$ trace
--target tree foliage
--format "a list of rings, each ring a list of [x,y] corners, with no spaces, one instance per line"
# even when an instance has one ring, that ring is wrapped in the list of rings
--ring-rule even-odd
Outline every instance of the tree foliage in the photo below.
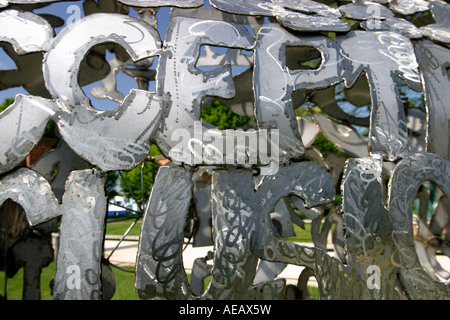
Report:
[[[247,117],[240,116],[233,112],[227,107],[221,103],[217,100],[214,100],[211,104],[207,105],[202,109],[201,114],[201,119],[202,119],[222,130],[230,129],[234,128],[238,128],[248,123],[251,119]]]
[[[0,112],[4,111],[6,108],[14,102],[14,98],[5,98],[3,102],[0,105]]]

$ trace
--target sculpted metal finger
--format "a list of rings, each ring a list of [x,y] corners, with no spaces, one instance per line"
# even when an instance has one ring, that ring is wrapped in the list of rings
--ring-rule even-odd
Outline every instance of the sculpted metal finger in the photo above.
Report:
[[[415,51],[417,59],[420,65],[421,74],[423,78],[427,112],[427,125],[426,150],[447,159],[450,157],[449,142],[450,135],[448,122],[450,118],[450,114],[448,106],[445,102],[447,99],[447,89],[450,83],[447,70],[449,66],[450,54],[447,49],[428,40],[425,40],[415,43]]]
[[[339,81],[340,75],[339,57],[336,43],[328,37],[315,36],[307,37],[299,37],[274,24],[263,25],[258,34],[255,50],[255,62],[253,83],[256,107],[256,118],[260,128],[279,128],[280,140],[280,162],[299,157],[304,153],[304,146],[301,140],[292,103],[292,92],[299,89],[313,89],[322,88]],[[286,65],[285,54],[287,46],[307,46],[316,48],[321,53],[322,62],[318,70],[290,70]]]
[[[371,89],[372,105],[370,118],[369,149],[371,154],[380,154],[390,160],[407,155],[408,151],[407,144],[407,132],[405,116],[397,87],[394,80],[394,76],[400,76],[408,86],[417,91],[422,91],[421,80],[418,71],[418,67],[411,42],[406,38],[398,34],[390,32],[375,32],[353,31],[344,36],[339,38],[341,53],[350,65],[345,74],[346,84],[351,84],[359,73],[365,69]]]
[[[46,51],[50,45],[53,35],[53,30],[46,20],[33,13],[13,10],[7,10],[0,12],[0,27],[2,31],[0,37],[0,41],[5,41],[11,43],[18,54],[22,54],[39,51]]]
[[[427,1],[423,0],[398,0],[394,1],[390,0],[389,3],[389,7],[395,12],[405,15],[409,15],[413,14],[417,12],[425,11],[429,9],[429,4]]]
[[[192,196],[192,173],[180,167],[174,168],[163,166],[158,171],[150,196],[146,211],[143,218],[140,240],[138,250],[136,266],[136,279],[135,288],[139,299],[181,299],[190,296],[186,274],[182,264],[182,250],[184,235],[183,230]]]
[[[120,60],[113,58],[108,61],[111,70],[109,74],[101,81],[102,87],[93,87],[90,92],[96,98],[101,99],[105,99],[105,98],[121,103],[123,102],[124,96],[121,92],[117,90],[116,83],[116,74],[120,71],[121,65]]]
[[[430,1],[430,9],[433,16],[437,23],[421,27],[420,29],[425,36],[433,40],[445,43],[450,43],[450,20],[449,16],[450,12],[450,4],[440,1]]]

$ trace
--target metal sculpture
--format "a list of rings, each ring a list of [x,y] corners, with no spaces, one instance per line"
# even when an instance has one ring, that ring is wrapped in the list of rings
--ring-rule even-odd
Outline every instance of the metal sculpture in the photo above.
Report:
[[[229,1],[109,0],[95,7],[86,0],[86,14],[56,33],[49,22],[32,11],[35,5],[50,5],[54,0],[0,1],[0,41],[10,44],[19,58],[33,53],[33,76],[23,78],[23,59],[16,58],[18,73],[7,73],[13,79],[0,79],[2,89],[20,81],[29,94],[17,94],[13,104],[0,113],[0,204],[10,199],[23,207],[31,228],[60,217],[60,241],[53,287],[53,299],[99,299],[111,296],[110,272],[101,261],[107,200],[104,188],[108,171],[129,171],[147,160],[153,142],[171,163],[159,168],[143,216],[135,273],[135,290],[139,299],[256,299],[311,298],[306,287],[307,278],[315,276],[321,299],[450,299],[449,274],[435,258],[438,253],[449,257],[450,185],[449,146],[448,70],[450,29],[448,18],[449,5],[441,1],[356,1],[329,5],[322,1],[302,0],[237,0]],[[215,98],[238,114],[253,118],[245,127],[222,130],[200,119],[203,106]],[[214,246],[209,256],[196,260],[190,284],[182,260],[185,225],[190,209],[195,211],[196,226],[193,246]],[[50,120],[56,124],[61,140],[58,148],[29,169],[21,163],[39,143]],[[293,209],[312,220],[312,248],[282,239],[293,235],[293,224],[305,225]],[[398,77],[415,92],[425,91],[425,109],[406,109],[398,85]],[[91,89],[92,96],[114,100],[121,104],[113,110],[96,110],[81,86],[101,79],[101,86]],[[305,267],[296,287],[277,277],[288,263]],[[115,85],[118,70],[136,79],[137,88],[122,94]],[[172,7],[164,42],[156,28],[159,7]],[[323,155],[314,144],[322,132],[342,154]],[[416,27],[406,16],[429,11],[437,23]],[[363,117],[353,114],[335,98],[337,89],[344,91],[340,97],[356,108],[365,107],[368,112]],[[422,185],[430,180],[438,187],[436,208],[427,210],[430,190]],[[32,246],[25,241],[13,248],[18,267],[24,264],[23,253]],[[33,288],[40,268],[48,262],[40,256],[28,281]],[[302,119],[295,113],[305,104],[318,106]],[[327,253],[327,237],[331,231],[335,256]],[[142,9],[137,18],[126,15],[129,7]],[[420,197],[419,215],[413,217],[413,201]],[[100,53],[96,64],[85,60],[94,52]],[[53,181],[49,181],[55,163],[61,163]],[[117,54],[106,62],[105,48]],[[201,285],[207,274],[212,277],[206,289]],[[155,92],[148,92],[150,80],[156,80]],[[25,298],[39,298],[31,289]],[[232,68],[241,67],[244,71],[234,74]],[[415,240],[413,223],[419,225]],[[156,70],[148,69],[157,61]],[[339,206],[332,202],[340,197]],[[212,47],[222,48],[219,54]]]

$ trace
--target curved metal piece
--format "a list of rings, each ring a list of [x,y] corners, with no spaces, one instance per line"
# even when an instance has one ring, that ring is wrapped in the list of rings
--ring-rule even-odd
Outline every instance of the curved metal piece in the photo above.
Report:
[[[183,231],[192,195],[192,173],[180,167],[172,168],[164,165],[158,171],[143,219],[136,263],[136,277],[135,288],[139,299],[183,299],[189,296],[189,291],[187,277],[183,267],[181,258],[184,235]]]
[[[318,125],[313,122],[308,120],[304,118],[296,117],[301,138],[303,143],[306,148],[312,145],[316,139],[320,131],[320,129]]]
[[[104,171],[121,170],[130,170],[145,159],[150,150],[151,138],[159,128],[161,123],[161,117],[168,105],[169,101],[167,96],[139,90],[131,90],[120,106],[113,110],[103,111],[97,111],[90,106],[89,100],[84,94],[78,84],[78,68],[81,60],[91,47],[99,43],[112,42],[122,45],[130,55],[134,62],[158,54],[161,50],[161,43],[157,32],[146,23],[130,17],[116,14],[92,14],[68,26],[58,34],[51,48],[45,57],[44,68],[44,75],[48,88],[60,106],[57,114],[54,118],[61,135],[72,149],[80,156]],[[132,130],[127,125],[132,122],[134,123]]]
[[[379,267],[382,275],[378,287],[364,285],[360,293],[360,299],[390,299],[399,298],[398,294],[394,288],[400,285],[393,275],[396,271],[390,260],[393,250],[388,241],[382,240],[389,238],[395,228],[388,218],[388,210],[383,206],[382,173],[382,161],[374,158],[348,159],[341,187],[343,196],[342,208],[346,243],[346,262],[367,284],[368,276],[367,270],[373,266]]]
[[[99,44],[111,42],[122,46],[134,61],[142,60],[160,53],[162,44],[156,30],[143,21],[130,17],[118,14],[103,14],[99,13],[84,17],[67,26],[55,37],[51,47],[45,55],[43,67],[46,85],[53,98],[68,108],[78,111],[82,109],[92,109],[90,102],[83,92],[78,83],[78,74],[81,61],[91,48]]]
[[[289,9],[307,13],[312,14],[316,14],[320,16],[341,18],[341,14],[338,9],[333,8],[325,4],[310,0],[271,0],[273,4]]]
[[[220,10],[227,12],[238,14],[246,15],[267,16],[272,16],[275,6],[267,1],[263,0],[233,0],[229,1],[225,0],[209,0],[210,4],[214,7]]]
[[[433,154],[423,153],[406,158],[399,163],[394,170],[390,183],[389,196],[389,216],[393,226],[393,244],[396,250],[393,260],[405,267],[399,269],[401,279],[408,297],[415,299],[420,297],[424,299],[436,299],[445,297],[450,298],[450,286],[440,282],[434,281],[423,269],[416,254],[414,244],[414,239],[412,227],[412,200],[414,199],[416,191],[423,182],[430,180],[440,187],[444,194],[450,198],[450,165],[449,161],[441,158]],[[419,287],[418,283],[423,283]]]
[[[9,199],[21,205],[25,212],[30,225],[34,226],[52,219],[60,215],[59,204],[57,199],[53,192],[50,184],[42,175],[35,171],[28,168],[20,168],[15,171],[5,176],[0,179],[0,206],[5,200]]]
[[[63,1],[69,1],[67,0],[2,0],[0,3],[0,7],[5,7],[11,4],[27,5],[36,4],[41,4]]]
[[[197,19],[204,19],[206,16],[209,20],[224,21],[232,23],[249,25],[252,29],[255,35],[264,22],[264,18],[256,16],[247,16],[243,15],[229,14],[225,12],[217,10],[213,7],[208,7],[204,6],[194,9],[171,8],[169,20],[171,20],[175,17],[179,16]]]
[[[253,69],[249,69],[233,77],[233,79],[236,89],[236,93],[234,98],[228,99],[218,99],[221,103],[227,106],[230,110],[239,115],[250,118],[254,117],[255,112],[254,109],[255,103],[252,83],[253,79]]]
[[[108,61],[111,70],[109,74],[101,81],[102,87],[93,87],[90,92],[95,98],[100,99],[109,99],[121,103],[123,102],[124,96],[121,92],[117,90],[116,74],[120,71],[122,65],[121,61],[116,58],[113,58]]]
[[[427,37],[433,40],[449,44],[450,42],[450,17],[450,5],[442,1],[430,1],[430,9],[433,16],[437,23],[425,26],[420,28],[421,32]]]
[[[405,158],[399,163],[393,171],[389,185],[389,204],[386,208],[383,203],[382,159],[366,158],[348,160],[347,166],[342,185],[343,199],[342,208],[346,234],[347,263],[351,266],[358,269],[362,276],[371,265],[379,266],[382,276],[380,280],[380,286],[375,290],[371,289],[364,291],[362,297],[366,294],[374,298],[385,298],[392,299],[398,294],[393,290],[396,286],[402,289],[408,298],[436,299],[450,296],[449,286],[434,280],[425,272],[420,264],[414,244],[414,239],[412,223],[412,202],[420,185],[426,180],[431,180],[439,185],[448,196],[450,190],[448,182],[450,175],[448,161],[431,154],[419,154]]]
[[[18,54],[23,54],[31,52],[43,51],[47,51],[51,43],[53,36],[53,30],[49,23],[44,19],[37,15],[29,12],[23,12],[15,10],[7,10],[0,12],[0,28],[2,32],[0,36],[0,41],[5,41],[11,43]]]
[[[99,112],[83,108],[77,113],[62,107],[58,113],[56,122],[61,135],[69,146],[82,158],[104,171],[125,170],[131,170],[144,160],[149,155],[151,144],[151,139],[161,127],[161,118],[168,103],[168,98],[155,95],[145,91],[133,89],[125,98],[122,104],[117,109]],[[134,124],[131,129],[129,126],[130,122]]]
[[[15,99],[14,103],[11,105],[0,114],[0,129],[2,137],[0,141],[0,173],[6,172],[12,169],[23,161],[40,140],[44,133],[46,125],[55,114],[56,108],[52,102],[43,98],[18,94]]]
[[[205,0],[181,0],[183,1],[175,0],[117,0],[122,3],[130,6],[143,7],[153,7],[170,6],[186,8],[199,7],[203,5],[204,1]]]
[[[65,183],[70,173],[75,170],[89,169],[89,164],[78,156],[73,150],[69,148],[65,142],[60,141],[56,147],[56,148],[44,154],[32,165],[32,169],[43,175],[47,180],[51,182],[52,189],[58,200],[61,200],[65,189]]]

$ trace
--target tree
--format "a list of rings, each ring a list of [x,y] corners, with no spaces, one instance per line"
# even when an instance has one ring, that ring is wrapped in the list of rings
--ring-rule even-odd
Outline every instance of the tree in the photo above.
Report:
[[[4,111],[6,108],[14,102],[14,98],[5,98],[3,102],[0,105],[0,112]]]
[[[251,119],[247,117],[240,116],[233,112],[227,107],[221,103],[217,100],[214,100],[211,104],[207,105],[202,109],[201,114],[201,118],[207,122],[217,127],[218,129],[223,130],[241,127],[242,126],[248,123]]]

